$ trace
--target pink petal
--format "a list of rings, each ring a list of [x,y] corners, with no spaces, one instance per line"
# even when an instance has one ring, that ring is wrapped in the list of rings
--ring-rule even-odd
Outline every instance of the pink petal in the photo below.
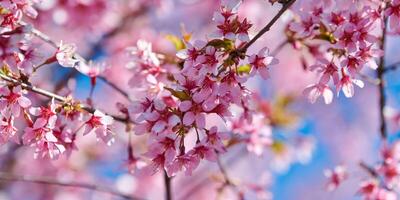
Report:
[[[195,116],[193,112],[188,112],[184,115],[183,120],[183,124],[188,126],[189,125],[190,125],[194,122],[195,118]]]

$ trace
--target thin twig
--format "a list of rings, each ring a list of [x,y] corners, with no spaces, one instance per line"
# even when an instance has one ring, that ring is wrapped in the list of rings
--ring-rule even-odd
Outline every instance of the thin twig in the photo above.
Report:
[[[378,86],[381,81],[379,79],[371,77],[367,75],[360,73],[359,72],[359,76],[366,81],[372,84]]]
[[[396,70],[397,69],[400,67],[400,61],[399,61],[397,62],[396,62],[390,65],[386,66],[384,70],[382,71],[385,73]]]
[[[166,171],[164,169],[164,178],[165,194],[165,199],[168,200],[172,200],[171,179],[168,175]]]
[[[18,175],[2,172],[0,172],[0,181],[15,181],[31,183],[44,184],[60,186],[67,187],[73,187],[86,189],[96,191],[102,192],[110,194],[121,197],[125,199],[135,200],[139,200],[143,198],[132,197],[134,196],[124,194],[114,189],[103,186],[97,185],[90,183],[86,183],[74,181],[65,181],[57,180],[53,178],[49,177],[42,177],[28,176]]]
[[[234,186],[233,182],[232,182],[227,173],[223,165],[222,164],[220,157],[218,156],[217,160],[217,164],[220,171],[223,176],[225,183],[225,185],[229,185]]]
[[[291,0],[284,4],[283,5],[283,6],[279,11],[267,25],[262,29],[247,43],[241,48],[240,48],[239,52],[244,52],[255,42],[264,34],[270,30],[271,28],[283,14],[286,10],[290,8],[290,6],[297,0]]]
[[[49,44],[55,48],[57,49],[59,48],[56,42],[52,40],[49,36],[42,32],[37,29],[34,28],[33,27],[31,32],[37,37],[43,41]],[[106,77],[100,76],[97,77],[105,82],[105,83],[109,85],[114,89],[119,92],[126,98],[129,100],[129,95],[122,89],[115,84],[114,84],[106,79]],[[88,63],[86,59],[77,53],[76,54],[75,52],[74,57],[80,60],[81,62]],[[111,36],[116,33],[113,32],[113,34],[108,34],[106,35]],[[72,75],[76,75],[76,73],[69,73]],[[64,79],[63,80],[67,81],[70,79]],[[21,24],[25,24],[27,23],[23,23]]]
[[[376,170],[369,166],[365,163],[364,162],[360,162],[359,164],[362,169],[367,170],[365,171],[369,173],[367,174],[369,174],[373,177],[375,178],[379,178],[379,175]]]
[[[382,139],[386,139],[387,135],[387,127],[384,114],[384,110],[386,102],[384,77],[385,67],[385,56],[383,55],[380,59],[379,64],[377,70],[377,77],[380,81],[378,85],[379,97],[379,106],[380,126],[380,134]],[[386,16],[384,16],[384,27],[382,33],[380,48],[381,48],[384,53],[385,51],[386,33],[387,29],[387,25],[388,21]]]

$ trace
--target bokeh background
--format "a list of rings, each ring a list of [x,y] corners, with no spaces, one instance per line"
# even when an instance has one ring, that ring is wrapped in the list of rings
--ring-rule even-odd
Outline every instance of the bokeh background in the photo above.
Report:
[[[277,154],[267,153],[260,157],[247,153],[242,146],[233,147],[223,158],[223,163],[232,179],[239,179],[243,182],[265,182],[264,190],[278,200],[343,199],[360,199],[355,190],[355,185],[368,176],[359,166],[360,161],[371,164],[377,162],[381,145],[378,129],[378,99],[377,86],[366,81],[366,88],[356,90],[355,97],[348,99],[341,94],[329,105],[325,105],[321,100],[311,105],[301,93],[307,85],[316,82],[315,74],[305,71],[300,61],[302,53],[295,50],[290,45],[286,45],[275,55],[281,62],[271,69],[271,76],[269,80],[254,79],[247,85],[267,102],[276,102],[280,98],[290,97],[294,101],[286,108],[297,116],[295,123],[288,126],[272,127],[273,136],[286,141],[290,138],[305,137],[311,140],[301,148],[293,148],[290,157],[287,153]],[[192,33],[192,39],[205,39],[215,28],[212,18],[213,12],[219,9],[219,1],[209,0],[43,0],[38,19],[32,21],[36,28],[46,33],[56,41],[62,40],[69,43],[75,43],[78,47],[78,52],[87,59],[105,62],[108,68],[106,75],[107,80],[130,92],[127,82],[132,75],[124,68],[129,59],[124,49],[129,46],[134,46],[139,38],[152,42],[154,51],[172,55],[176,52],[171,42],[165,36],[171,34],[181,37],[183,25],[187,32]],[[118,125],[116,143],[109,147],[97,142],[95,138],[90,136],[82,137],[77,144],[80,151],[73,152],[70,158],[62,158],[58,161],[40,160],[33,160],[32,149],[9,144],[0,147],[1,157],[0,170],[22,174],[54,176],[65,180],[75,180],[90,181],[116,188],[121,191],[150,199],[163,199],[164,189],[161,173],[148,177],[137,174],[130,174],[124,166],[127,158],[126,147],[129,135],[124,132],[124,125]],[[0,182],[0,199],[119,199],[114,196],[80,189],[16,182]],[[203,163],[191,177],[179,176],[173,179],[173,191],[175,199],[215,199],[218,169],[215,163]],[[40,71],[45,75],[37,77],[34,81],[36,85],[53,91],[58,89],[61,94],[72,88],[74,97],[84,100],[88,97],[91,79],[70,69],[54,66]],[[240,9],[240,16],[249,18],[253,25],[250,35],[257,33],[278,11],[280,5],[273,6],[264,0],[246,0]],[[398,124],[392,116],[398,112],[400,86],[399,71],[394,71],[387,74],[385,78],[388,99],[387,118],[390,128],[390,140],[394,141],[399,137]],[[255,52],[266,46],[274,50],[285,40],[284,29],[292,14],[288,12],[248,51]],[[101,80],[98,80],[94,93],[93,103],[111,113],[116,112],[114,103],[127,101]],[[323,173],[325,168],[332,168],[339,164],[345,165],[353,176],[334,192],[327,192],[325,188],[327,180]],[[389,36],[387,43],[386,63],[390,64],[398,61],[399,44],[397,38]],[[133,136],[135,153],[139,154],[145,151],[145,137]],[[367,69],[362,73],[371,77],[376,76],[374,71]],[[51,46],[42,45],[43,52],[51,52]],[[56,88],[56,83],[63,83],[63,89]],[[229,192],[220,199],[231,199]],[[253,194],[247,199],[258,199]],[[130,96],[135,97],[135,93],[131,91]],[[299,160],[295,156],[304,158]]]

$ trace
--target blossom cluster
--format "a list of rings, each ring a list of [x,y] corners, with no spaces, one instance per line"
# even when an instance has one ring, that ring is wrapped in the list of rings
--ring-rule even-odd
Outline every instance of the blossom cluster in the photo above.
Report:
[[[77,67],[88,66],[75,57],[75,49],[74,45],[60,43],[59,47],[53,55],[46,59],[41,54],[32,38],[34,34],[32,26],[23,24],[22,16],[26,15],[33,18],[37,16],[37,12],[32,6],[37,1],[4,1],[0,2],[1,15],[0,34],[0,48],[1,76],[8,78],[0,82],[0,102],[1,138],[0,143],[4,144],[9,141],[35,147],[35,157],[44,157],[55,158],[64,153],[68,155],[77,148],[75,144],[76,137],[79,132],[86,134],[90,132],[96,132],[97,137],[106,143],[111,144],[113,140],[113,134],[109,126],[112,124],[112,118],[97,110],[84,111],[85,106],[77,101],[73,101],[72,98],[58,99],[58,103],[54,100],[48,101],[47,105],[34,106],[32,102],[35,96],[30,80],[30,76],[41,66],[57,62],[62,66],[69,67]],[[18,125],[23,123],[26,127],[19,130]]]
[[[126,48],[131,61],[125,66],[133,74],[128,83],[133,91],[141,93],[145,97],[127,105],[117,104],[121,111],[134,125],[133,131],[138,135],[149,135],[148,151],[144,155],[145,159],[129,154],[130,168],[142,167],[143,161],[148,161],[146,169],[153,173],[165,169],[171,177],[181,170],[190,175],[203,159],[216,162],[219,154],[226,152],[230,145],[238,143],[246,143],[248,151],[260,156],[267,151],[276,155],[276,166],[284,169],[300,156],[299,161],[308,160],[313,148],[312,141],[300,139],[295,141],[295,145],[304,146],[304,154],[294,154],[290,145],[286,146],[272,137],[271,127],[279,124],[272,116],[265,104],[255,97],[245,84],[247,80],[259,74],[263,79],[269,78],[269,68],[279,62],[270,53],[266,46],[254,54],[248,54],[246,44],[250,41],[249,30],[253,25],[245,18],[241,19],[238,15],[238,9],[242,1],[222,1],[219,11],[213,14],[217,29],[205,40],[191,41],[188,35],[182,39],[176,38],[182,47],[173,58],[153,52],[152,45],[144,40],[138,40],[136,47]],[[76,141],[78,134],[96,133],[97,138],[109,145],[115,141],[113,132],[110,127],[113,122],[112,118],[93,108],[89,97],[87,104],[75,100],[70,96],[63,99],[58,98],[48,101],[47,105],[35,107],[32,102],[36,94],[32,90],[30,78],[42,66],[57,63],[61,66],[75,69],[91,78],[92,90],[96,83],[96,78],[102,75],[106,66],[102,63],[87,62],[76,53],[77,46],[61,41],[54,52],[48,56],[42,55],[33,40],[35,33],[32,26],[24,24],[19,16],[10,22],[5,15],[0,35],[4,45],[2,53],[2,75],[11,79],[2,82],[1,127],[5,132],[0,139],[3,144],[11,140],[17,143],[32,146],[36,149],[35,157],[44,157],[57,158],[62,154],[70,155],[72,150],[77,150]],[[33,1],[20,2],[10,1],[10,4],[2,5],[2,14],[11,14],[17,16],[23,13],[31,17],[37,16],[24,12],[33,12],[32,8],[23,10],[26,6],[33,5]],[[17,119],[27,126],[21,132],[15,124]],[[210,121],[219,121],[219,125]]]
[[[400,175],[399,158],[400,160],[399,153],[400,143],[397,142],[390,146],[386,145],[382,148],[381,155],[382,160],[377,164],[373,166],[368,166],[364,163],[359,164],[367,173],[370,177],[365,179],[359,184],[359,188],[357,194],[363,197],[363,199],[378,199],[393,200],[397,199],[398,186]],[[326,170],[325,174],[329,180],[327,185],[327,189],[331,191],[335,190],[338,187],[345,181],[351,178],[352,174],[349,173],[344,166],[340,165],[333,170]]]
[[[376,1],[368,3],[367,1],[358,1],[354,3],[350,3],[342,1],[330,1],[315,1],[311,4],[305,4],[300,6],[293,12],[297,15],[295,20],[288,25],[286,32],[288,41],[297,49],[306,52],[315,60],[315,64],[305,67],[309,70],[318,73],[320,77],[318,82],[306,88],[304,92],[308,97],[311,102],[315,102],[319,96],[323,96],[325,103],[329,104],[332,100],[334,92],[332,92],[330,85],[334,85],[337,95],[341,90],[347,98],[354,96],[354,85],[363,88],[364,84],[359,78],[364,67],[368,67],[374,70],[378,68],[377,59],[383,56],[380,39],[382,35],[382,28],[388,17],[390,30],[394,34],[398,33],[398,3],[396,0],[387,2]],[[305,60],[305,56],[301,59]]]
[[[154,172],[165,169],[171,177],[181,170],[189,174],[198,166],[201,160],[216,161],[218,154],[225,152],[226,148],[225,142],[232,138],[232,132],[221,126],[210,125],[209,120],[229,121],[234,119],[231,108],[235,105],[242,108],[241,121],[251,123],[253,114],[250,105],[251,93],[243,84],[250,78],[258,73],[264,78],[268,78],[268,68],[278,62],[270,55],[267,48],[264,48],[254,55],[247,55],[241,48],[249,39],[248,30],[251,26],[247,19],[240,20],[237,11],[240,1],[223,1],[219,11],[214,14],[214,19],[217,24],[217,32],[206,41],[198,40],[193,42],[181,40],[186,48],[178,52],[176,62],[182,69],[168,70],[168,64],[162,58],[152,51],[151,44],[139,39],[137,46],[127,49],[133,61],[126,66],[135,72],[129,84],[140,91],[147,91],[146,97],[133,103],[129,108],[130,115],[135,123],[134,132],[139,135],[149,134],[149,149],[145,156],[152,161],[148,167]],[[257,143],[262,142],[256,139],[247,141],[250,143]],[[235,125],[235,129],[239,129],[241,125]]]

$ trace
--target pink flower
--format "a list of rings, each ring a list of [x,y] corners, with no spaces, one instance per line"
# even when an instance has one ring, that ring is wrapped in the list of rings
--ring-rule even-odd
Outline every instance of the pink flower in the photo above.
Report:
[[[200,144],[196,144],[196,145],[193,149],[188,152],[188,154],[199,160],[198,162],[202,159],[206,159],[213,162],[217,161],[217,158],[218,156],[215,150],[207,145],[208,144],[198,143]]]
[[[183,124],[187,126],[193,125],[192,124],[195,122],[196,127],[201,129],[205,127],[206,115],[203,110],[201,106],[201,104],[192,104],[192,102],[190,101],[185,101],[180,104],[179,108],[182,112],[186,112],[185,113],[183,117]]]
[[[313,71],[317,71],[318,73],[322,73],[322,75],[319,82],[323,84],[327,84],[332,78],[334,84],[337,84],[339,81],[339,71],[337,66],[332,62],[327,61],[329,60],[323,59],[319,59],[318,62],[320,63],[310,66],[310,70]]]
[[[109,127],[113,122],[113,118],[109,116],[105,115],[105,114],[98,110],[97,110],[91,115],[90,119],[85,122],[84,135],[89,133],[93,131],[95,132],[98,140],[100,140],[100,139],[108,145],[111,145],[114,141],[113,133],[111,131]]]
[[[333,93],[329,88],[327,85],[320,83],[312,85],[311,85],[306,88],[303,92],[304,95],[308,97],[308,99],[311,103],[315,103],[319,96],[320,97],[322,95],[326,104],[330,104],[332,101],[333,97]]]
[[[226,151],[225,147],[223,143],[223,140],[228,138],[228,136],[227,134],[222,132],[218,132],[218,128],[215,126],[214,126],[208,131],[206,131],[207,137],[206,137],[204,142],[210,147],[214,148],[217,152],[224,152]]]
[[[65,44],[61,41],[55,56],[60,65],[64,67],[75,67],[79,62],[79,60],[73,56],[75,56],[76,47],[75,44]]]
[[[360,80],[351,78],[349,75],[345,74],[343,70],[342,71],[342,77],[338,84],[336,85],[337,93],[339,94],[340,89],[343,91],[344,95],[348,98],[352,97],[354,94],[354,88],[353,84],[357,85],[358,87],[362,88],[364,87],[364,83]]]
[[[341,165],[338,165],[340,166],[336,166],[333,170],[326,169],[324,172],[325,176],[329,179],[326,188],[328,191],[332,191],[336,189],[343,181],[347,179],[348,176],[347,171],[345,167]]]
[[[14,141],[15,143],[19,144],[19,140],[17,134],[17,129],[18,128],[14,127],[14,117],[12,116],[9,118],[2,118],[0,122],[0,145],[7,143],[10,140]]]
[[[199,160],[197,159],[193,156],[189,154],[183,154],[185,155],[181,155],[177,156],[171,164],[167,166],[167,172],[169,177],[174,176],[177,172],[182,171],[184,170],[186,175],[191,175],[193,171],[199,164]]]
[[[96,63],[92,62],[94,61],[89,61],[89,63],[85,64],[87,63],[79,62],[79,63],[75,68],[80,72],[92,78],[99,76],[99,75],[105,71],[106,67],[105,63],[100,62]]]
[[[250,56],[249,59],[249,63],[252,67],[250,74],[252,76],[254,76],[257,70],[263,79],[265,79],[269,78],[268,68],[271,64],[272,65],[278,64],[278,60],[273,57],[269,55],[269,51],[267,47],[263,48],[258,52],[258,54]]]
[[[21,114],[21,109],[26,109],[31,106],[31,101],[27,98],[22,95],[21,87],[18,86],[11,89],[11,90],[7,87],[0,87],[0,96],[2,96],[2,98],[0,98],[0,113],[5,116],[12,116],[17,117]]]
[[[301,37],[308,37],[312,35],[317,24],[315,19],[312,15],[304,13],[301,13],[301,21],[299,22],[294,22],[290,23],[289,28],[292,32],[293,31]]]
[[[373,179],[371,180],[365,181],[361,183],[360,188],[358,192],[358,194],[362,195],[367,200],[396,200],[397,198],[396,194],[393,192],[383,188],[380,188],[378,184],[377,180]]]
[[[357,42],[360,35],[360,33],[359,33],[354,25],[348,23],[340,27],[334,34],[335,37],[338,38],[338,41],[336,45],[339,48],[345,48],[350,52],[355,52],[357,49]]]
[[[38,107],[40,108],[31,107],[29,110],[31,114],[38,117],[36,120],[37,121],[43,121],[43,123],[48,124],[46,125],[54,129],[57,118],[56,111],[56,104],[54,103],[54,99],[52,99],[51,104],[47,107]]]
[[[33,67],[38,66],[38,65],[41,61],[43,57],[42,54],[40,54],[38,49],[33,45],[24,50],[22,50],[23,59],[19,62],[17,62],[17,68],[28,74],[31,74],[33,70]]]
[[[40,120],[36,120],[32,127],[25,128],[25,133],[22,138],[23,140],[23,144],[28,145],[26,144],[31,144],[36,147],[35,154],[35,158],[48,156],[52,159],[56,158],[65,151],[65,147],[62,144],[58,143],[58,139],[54,135],[52,130],[54,127],[49,126],[47,121],[38,119]]]
[[[216,68],[218,63],[218,61],[215,48],[211,46],[207,46],[205,50],[205,54],[200,55],[198,58],[197,62],[201,63],[202,65],[200,69],[200,74],[203,75],[207,75],[205,74],[210,73],[212,74],[216,72]]]
[[[392,0],[388,7],[385,11],[385,15],[389,17],[389,21],[390,29],[394,31],[395,32],[400,32],[400,0]]]

